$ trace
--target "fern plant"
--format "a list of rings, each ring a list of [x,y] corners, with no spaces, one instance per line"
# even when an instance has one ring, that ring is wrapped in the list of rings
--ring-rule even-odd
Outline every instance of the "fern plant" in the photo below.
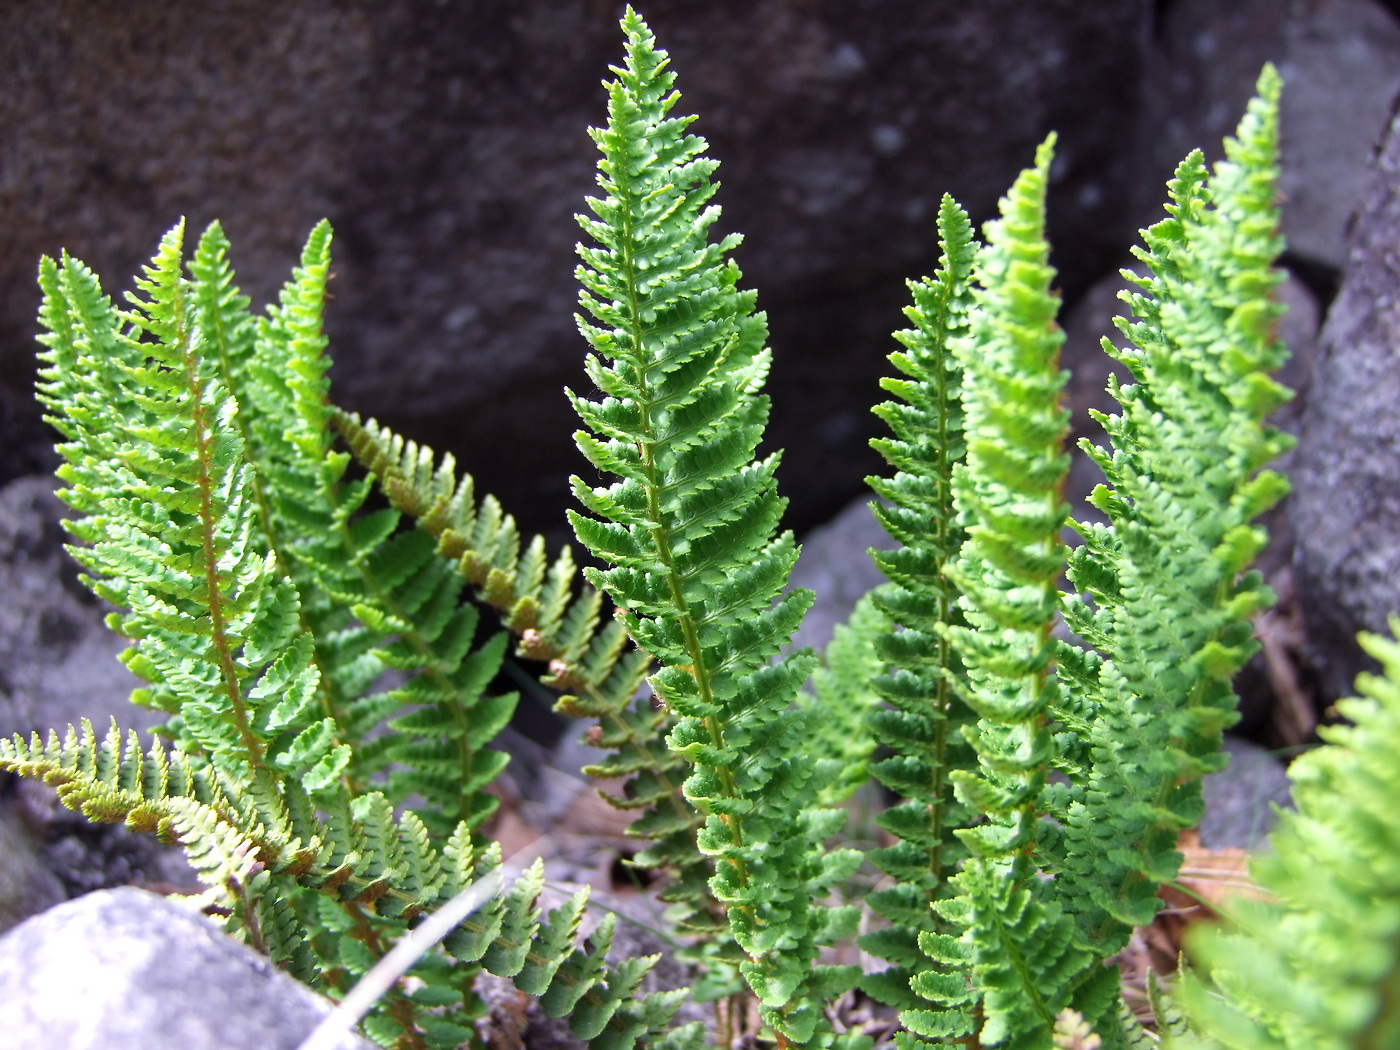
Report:
[[[607,754],[594,771],[626,782],[614,804],[636,811],[634,863],[655,873],[703,997],[718,1001],[712,1041],[860,1049],[872,1040],[839,1006],[860,993],[897,1016],[899,1047],[1126,1047],[1148,1038],[1123,1007],[1111,958],[1158,907],[1156,889],[1177,875],[1176,834],[1200,818],[1200,776],[1221,766],[1220,733],[1234,718],[1230,678],[1253,649],[1248,618],[1273,599],[1247,565],[1265,540],[1254,520],[1287,490],[1267,465],[1288,443],[1264,421],[1287,393],[1267,376],[1277,365],[1276,75],[1270,68],[1221,165],[1188,156],[1171,182],[1167,217],[1147,232],[1115,355],[1128,368],[1104,450],[1087,447],[1106,479],[1092,497],[1106,524],[1073,523],[1062,495],[1067,462],[1056,300],[1043,227],[1052,138],[1012,187],[980,245],[964,211],[946,197],[938,213],[939,271],[916,283],[879,416],[888,475],[868,479],[895,549],[874,556],[888,582],[865,597],[822,655],[787,646],[813,595],[785,588],[799,548],[781,523],[777,454],[757,455],[768,412],[766,324],[730,255],[738,236],[712,237],[715,163],[675,109],[674,75],[643,20],[627,11],[625,62],[615,70],[578,272],[588,391],[570,394],[592,482],[574,478],[571,525],[597,563],[580,573],[568,549],[552,555],[452,461],[330,403],[322,319],[332,234],[318,225],[278,303],[256,318],[235,286],[224,235],[211,225],[186,261],[181,224],[166,236],[126,310],[116,308],[81,262],[44,259],[40,395],[59,434],[74,553],[130,646],[122,659],[147,683],[133,698],[167,717],[154,742],[88,726],[0,743],[0,768],[47,779],[70,807],[181,843],[209,888],[196,902],[304,981],[338,999],[426,917],[469,891],[481,899],[378,1003],[363,1029],[385,1047],[480,1045],[480,971],[506,976],[600,1050],[696,1046],[704,1032],[670,1023],[685,992],[641,992],[651,959],[606,960],[615,920],[588,916],[584,891],[542,914],[543,867],[512,874],[490,836],[493,782],[508,759],[490,746],[517,703],[492,685],[506,658],[532,667]],[[1348,784],[1354,809],[1335,825],[1305,805],[1264,875],[1286,898],[1241,927],[1271,945],[1279,987],[1297,988],[1298,1028],[1368,1047],[1389,1032],[1394,924],[1367,929],[1369,955],[1333,973],[1312,964],[1346,943],[1375,888],[1336,868],[1337,911],[1310,911],[1298,864],[1332,842],[1395,853],[1384,824],[1389,686],[1368,681],[1349,756],[1309,759],[1309,784]],[[1282,993],[1241,975],[1239,940],[1208,948],[1184,999],[1199,1027],[1157,996],[1175,1045],[1304,1045],[1265,1021]],[[889,839],[867,855],[842,843],[843,801],[873,781],[892,799],[875,817]],[[837,964],[855,938],[871,965]],[[502,630],[479,638],[483,608]],[[858,905],[854,879],[879,883]]]
[[[64,496],[80,515],[68,524],[94,590],[120,609],[110,623],[133,642],[123,661],[151,684],[133,699],[165,711],[173,754],[159,740],[145,751],[115,730],[6,741],[0,751],[5,767],[49,780],[69,806],[180,842],[211,889],[200,901],[226,914],[229,926],[306,981],[341,994],[423,914],[501,867],[500,853],[480,832],[497,800],[483,791],[505,762],[486,746],[510,716],[516,698],[486,693],[505,651],[505,635],[475,642],[479,614],[461,598],[465,578],[425,531],[398,531],[398,511],[361,512],[369,481],[347,482],[348,453],[333,450],[320,319],[328,263],[329,227],[314,233],[279,306],[255,324],[232,284],[221,231],[211,226],[183,274],[181,225],[167,235],[129,311],[116,311],[88,270],[69,257],[41,265],[47,348],[39,392],[64,440]],[[421,986],[386,997],[365,1029],[387,1046],[457,1045],[476,1038],[473,1023],[483,1010],[471,984],[482,967],[513,980],[586,1035],[623,1047],[661,1029],[678,1004],[676,994],[634,995],[651,960],[605,965],[610,919],[578,942],[586,892],[542,919],[538,903],[542,874],[537,868],[457,929],[413,970]],[[404,683],[385,692],[375,684],[392,668]],[[535,598],[551,609],[558,603],[535,578]]]

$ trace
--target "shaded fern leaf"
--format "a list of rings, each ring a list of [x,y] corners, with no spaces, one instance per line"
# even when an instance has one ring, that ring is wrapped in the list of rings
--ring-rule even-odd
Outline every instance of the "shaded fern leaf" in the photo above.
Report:
[[[891,753],[873,766],[873,774],[901,799],[877,818],[880,826],[897,837],[897,844],[872,852],[871,860],[895,882],[869,895],[870,906],[892,924],[862,938],[863,948],[894,965],[865,979],[862,987],[883,1001],[909,1010],[920,1003],[909,982],[932,964],[917,942],[920,933],[949,933],[930,906],[948,894],[948,881],[967,852],[953,831],[974,824],[975,814],[954,797],[950,771],[972,766],[972,756],[960,732],[970,715],[954,691],[962,670],[946,629],[964,624],[956,590],[943,568],[956,557],[965,538],[953,505],[953,468],[966,457],[960,393],[962,371],[951,350],[952,341],[966,335],[971,302],[970,277],[976,242],[966,215],[950,197],[944,196],[937,219],[942,256],[935,278],[909,283],[915,303],[904,311],[915,327],[895,334],[906,350],[890,355],[903,377],[882,379],[881,387],[895,397],[873,409],[890,427],[894,435],[871,443],[895,469],[891,478],[868,477],[868,485],[887,502],[872,504],[874,514],[899,547],[870,553],[891,584],[872,593],[872,600],[892,626],[874,642],[881,665],[873,686],[889,706],[870,715],[870,731]]]
[[[821,805],[836,806],[848,799],[870,780],[870,769],[877,742],[865,729],[865,722],[880,700],[870,684],[883,667],[875,651],[875,640],[890,628],[888,620],[875,603],[874,593],[863,596],[855,605],[845,623],[838,624],[812,677],[813,693],[800,693],[799,704],[810,713],[813,734],[808,744],[811,756],[832,762],[839,773],[820,789],[818,796]]]
[[[574,495],[589,513],[569,513],[579,541],[612,567],[586,571],[591,582],[611,594],[632,637],[663,664],[650,681],[659,698],[678,716],[667,743],[695,767],[684,792],[706,818],[697,846],[716,863],[710,890],[727,911],[732,937],[747,957],[741,969],[763,1006],[765,1020],[791,1042],[831,1041],[821,998],[855,975],[816,967],[819,946],[850,925],[847,912],[829,913],[814,902],[859,860],[850,851],[823,852],[820,842],[839,827],[841,814],[815,808],[811,763],[799,760],[804,721],[790,706],[815,661],[809,652],[778,657],[812,599],[808,591],[777,597],[798,554],[790,535],[776,535],[783,504],[773,489],[777,458],[753,459],[769,406],[758,390],[769,365],[764,318],[753,313],[754,295],[738,290],[739,269],[724,257],[738,237],[709,242],[708,230],[717,217],[704,141],[685,132],[692,119],[672,117],[674,77],[645,24],[630,8],[623,20],[628,56],[609,89],[609,126],[591,132],[600,149],[600,197],[587,201],[595,217],[578,220],[594,246],[580,246],[581,330],[595,351],[586,364],[599,399],[569,395],[585,427],[575,437],[583,456],[617,482],[595,487],[573,478]]]
[[[1122,297],[1139,320],[1117,322],[1131,344],[1104,348],[1132,371],[1132,384],[1109,384],[1121,412],[1102,418],[1112,446],[1106,450],[1084,445],[1107,476],[1090,500],[1109,516],[1110,525],[1075,525],[1086,541],[1070,558],[1070,578],[1093,603],[1072,600],[1067,607],[1068,622],[1103,658],[1066,651],[1066,665],[1097,711],[1088,742],[1093,767],[1084,790],[1066,811],[1058,882],[1085,935],[1106,956],[1125,943],[1132,926],[1149,922],[1159,907],[1158,885],[1175,877],[1180,861],[1175,838],[1201,818],[1201,777],[1224,766],[1220,733],[1237,719],[1231,677],[1257,648],[1249,618],[1274,601],[1258,574],[1245,571],[1268,537],[1252,519],[1287,493],[1287,480],[1263,467],[1292,442],[1262,420],[1290,395],[1267,375],[1287,353],[1274,328],[1283,308],[1268,297],[1283,275],[1271,265],[1281,248],[1276,200],[1278,75],[1268,66],[1235,138],[1226,142],[1227,159],[1208,176],[1199,151],[1185,158],[1171,184],[1167,218],[1144,232],[1147,247],[1135,250],[1150,272]]]

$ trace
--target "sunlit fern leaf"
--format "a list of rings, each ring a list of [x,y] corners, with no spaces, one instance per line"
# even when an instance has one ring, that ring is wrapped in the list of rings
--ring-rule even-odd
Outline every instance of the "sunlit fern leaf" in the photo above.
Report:
[[[986,227],[987,243],[977,256],[974,320],[968,337],[955,345],[963,369],[966,460],[955,468],[952,492],[968,531],[959,557],[947,571],[963,595],[961,605],[968,625],[945,627],[966,668],[967,685],[961,695],[979,716],[977,725],[963,728],[977,751],[984,772],[953,774],[961,796],[986,802],[998,797],[992,827],[962,833],[973,852],[989,857],[1011,857],[1033,837],[1038,798],[1051,752],[1048,725],[1057,690],[1051,667],[1055,644],[1049,633],[1059,604],[1056,584],[1066,552],[1058,533],[1068,511],[1059,494],[1069,462],[1062,445],[1069,414],[1057,402],[1067,376],[1057,362],[1063,335],[1054,322],[1059,302],[1049,289],[1053,275],[1043,234],[1044,203],[1053,139],[1038,150],[1036,167],[1024,172],[1002,203],[1002,218]]]
[[[463,818],[480,827],[497,802],[480,789],[501,770],[504,756],[485,747],[509,718],[515,696],[485,696],[485,687],[499,665],[500,644],[472,651],[477,614],[461,601],[462,582],[426,535],[395,535],[399,515],[393,510],[361,511],[370,481],[347,481],[348,454],[334,450],[322,316],[330,270],[331,227],[323,222],[313,230],[278,304],[254,324],[241,311],[246,304],[233,288],[226,241],[216,225],[206,232],[191,268],[198,325],[207,345],[222,348],[217,359],[224,379],[241,401],[239,420],[255,470],[250,476],[259,505],[260,542],[277,556],[303,599],[296,610],[283,610],[282,629],[307,628],[320,681],[314,695],[303,686],[296,702],[288,702],[287,682],[270,682],[265,690],[283,695],[276,728],[300,734],[288,753],[294,761],[312,746],[334,746],[350,756],[340,772],[362,791],[392,763],[402,767],[388,785],[397,801],[417,792],[421,814],[444,836]],[[385,693],[369,693],[371,685],[390,666],[411,676],[403,686]],[[416,720],[399,720],[395,732],[365,741],[407,705],[418,705]],[[315,786],[330,784],[323,770]]]
[[[944,628],[963,625],[957,592],[943,568],[956,557],[965,537],[955,511],[951,487],[954,467],[966,457],[961,404],[961,369],[952,352],[951,341],[966,334],[971,300],[970,279],[975,240],[965,212],[945,195],[937,220],[942,256],[935,278],[909,283],[915,303],[904,311],[915,327],[895,334],[905,349],[890,356],[903,377],[882,379],[881,387],[895,397],[873,410],[892,428],[892,436],[871,442],[895,470],[891,477],[866,479],[884,502],[872,504],[873,513],[899,546],[871,555],[891,584],[872,592],[871,599],[888,624],[871,648],[879,661],[872,685],[889,706],[870,713],[870,733],[891,752],[872,766],[873,774],[900,799],[876,820],[900,841],[870,854],[873,862],[896,881],[870,895],[870,904],[891,926],[862,938],[862,948],[894,965],[862,981],[868,993],[907,1010],[921,1003],[909,982],[932,964],[918,944],[919,933],[941,931],[931,904],[949,893],[947,882],[967,852],[953,832],[974,822],[975,814],[953,796],[951,770],[969,767],[971,755],[958,729],[970,716],[955,692],[961,665]]]
[[[1070,560],[1070,578],[1092,602],[1074,601],[1066,607],[1070,625],[1105,658],[1100,662],[1067,651],[1066,662],[1097,713],[1087,742],[1093,766],[1083,793],[1064,812],[1058,882],[1083,931],[1103,954],[1114,952],[1161,907],[1157,887],[1177,874],[1177,834],[1199,820],[1202,808],[1200,777],[1223,766],[1221,731],[1237,719],[1231,677],[1257,648],[1249,617],[1272,603],[1273,595],[1247,567],[1268,537],[1251,519],[1286,494],[1287,481],[1263,466],[1293,442],[1263,421],[1289,394],[1268,376],[1287,353],[1274,328],[1284,308],[1267,297],[1283,276],[1272,264],[1283,245],[1278,233],[1277,162],[1278,75],[1266,66],[1256,98],[1226,148],[1227,158],[1209,175],[1199,152],[1186,157],[1171,184],[1168,217],[1144,232],[1146,246],[1135,251],[1148,270],[1123,297],[1137,320],[1117,322],[1131,342],[1119,350],[1106,340],[1104,348],[1130,369],[1132,384],[1110,383],[1120,413],[1102,418],[1111,443],[1109,449],[1086,448],[1107,476],[1090,499],[1109,517],[1109,525],[1076,525],[1086,540]]]
[[[778,596],[797,554],[790,537],[776,535],[783,506],[772,483],[778,457],[753,458],[769,406],[758,390],[769,359],[763,315],[753,313],[754,295],[737,289],[738,268],[724,257],[739,238],[708,239],[719,210],[711,205],[713,161],[703,157],[704,141],[685,132],[692,118],[672,118],[674,76],[644,23],[630,8],[623,20],[628,55],[609,86],[609,125],[591,132],[600,150],[600,197],[587,200],[594,217],[578,219],[591,243],[579,247],[580,329],[594,349],[586,369],[601,398],[569,396],[586,428],[576,435],[580,451],[598,470],[618,476],[618,483],[592,486],[573,478],[574,495],[592,515],[569,513],[578,539],[611,567],[586,571],[591,582],[611,594],[632,637],[664,665],[650,681],[661,701],[679,716],[667,743],[694,766],[685,794],[707,818],[696,843],[716,863],[709,890],[727,910],[733,939],[748,957],[741,969],[781,1038],[798,1043],[831,1039],[818,990],[855,975],[814,969],[830,920],[808,887],[829,870],[820,842],[840,824],[814,812],[814,765],[799,755],[805,721],[790,706],[815,661],[809,653],[778,657],[812,599],[807,591]]]
[[[1001,218],[985,226],[986,243],[976,254],[972,325],[953,345],[963,376],[962,401],[967,457],[954,468],[951,488],[965,535],[958,557],[944,569],[958,591],[965,624],[940,624],[934,628],[951,640],[964,669],[955,690],[978,717],[960,728],[976,755],[976,767],[951,771],[958,800],[989,818],[986,823],[956,830],[971,854],[950,885],[955,894],[933,906],[949,933],[921,932],[921,944],[950,972],[926,972],[915,977],[915,990],[943,1004],[951,1015],[944,1040],[956,1042],[971,1029],[985,1046],[1045,1047],[1059,1010],[1072,1006],[1118,1046],[1116,990],[1109,970],[1070,936],[1075,927],[1047,885],[1038,880],[1033,851],[1044,824],[1042,791],[1056,749],[1049,730],[1062,692],[1053,667],[1058,642],[1051,636],[1060,602],[1057,584],[1067,554],[1059,533],[1069,511],[1060,496],[1069,461],[1062,445],[1069,415],[1058,403],[1067,375],[1059,366],[1060,333],[1043,225],[1053,137],[1038,148],[1035,166],[1022,173],[1001,203]],[[955,980],[958,967],[965,967],[972,988]],[[911,1016],[912,1027],[940,1028]]]
[[[126,657],[129,668],[152,684],[135,697],[172,715],[184,749],[204,753],[222,774],[247,784],[276,766],[325,784],[345,763],[347,755],[312,717],[289,718],[299,702],[258,688],[270,674],[297,690],[317,678],[295,626],[299,598],[258,541],[251,475],[234,420],[237,408],[205,352],[195,305],[182,273],[182,224],[167,234],[132,298],[133,310],[122,314],[105,307],[95,282],[78,264],[46,265],[46,319],[60,326],[50,343],[40,390],[72,439],[64,444],[60,476],[71,482],[73,506],[84,515],[73,531],[86,543],[72,548],[95,592],[123,610],[110,621],[135,644]]]
[[[871,761],[878,742],[865,731],[865,721],[880,700],[870,684],[884,667],[874,648],[875,639],[889,629],[889,621],[875,604],[871,594],[861,597],[844,623],[837,625],[823,655],[823,663],[812,675],[813,694],[802,694],[798,703],[811,712],[814,735],[810,745],[812,757],[832,760],[840,773],[819,791],[821,805],[834,806],[844,802],[869,781]]]

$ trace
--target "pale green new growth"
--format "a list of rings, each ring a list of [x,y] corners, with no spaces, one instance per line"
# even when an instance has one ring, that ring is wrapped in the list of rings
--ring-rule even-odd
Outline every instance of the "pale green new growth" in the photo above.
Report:
[[[1238,925],[1229,933],[1211,931],[1190,943],[1199,978],[1187,986],[1185,1000],[1201,1036],[1188,1032],[1169,1044],[1175,1048],[1224,1047],[1233,1050],[1336,1050],[1400,1046],[1400,806],[1400,643],[1364,633],[1361,644],[1381,665],[1380,675],[1363,674],[1356,682],[1359,697],[1338,703],[1340,711],[1355,724],[1322,730],[1329,745],[1300,758],[1291,770],[1297,812],[1285,812],[1271,842],[1272,851],[1253,862],[1253,876],[1276,900],[1232,902],[1230,910]],[[1391,617],[1391,634],[1400,633],[1400,617]]]

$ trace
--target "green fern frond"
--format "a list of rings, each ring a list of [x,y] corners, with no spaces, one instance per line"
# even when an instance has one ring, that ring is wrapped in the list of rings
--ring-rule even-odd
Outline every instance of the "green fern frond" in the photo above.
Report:
[[[768,365],[763,316],[753,313],[754,295],[737,290],[738,268],[724,256],[739,240],[733,235],[710,243],[714,161],[703,158],[704,141],[684,132],[692,120],[672,117],[674,77],[645,24],[630,9],[623,20],[628,56],[609,87],[609,126],[591,132],[602,153],[599,177],[604,196],[587,201],[596,218],[578,220],[596,246],[580,246],[581,330],[594,350],[586,369],[601,398],[570,397],[586,428],[575,439],[590,464],[620,480],[597,488],[573,478],[574,495],[592,515],[569,513],[579,541],[612,567],[588,572],[589,580],[612,596],[632,637],[664,665],[650,680],[659,698],[679,716],[668,745],[695,765],[685,795],[707,816],[697,846],[716,862],[710,889],[727,910],[733,938],[748,957],[741,967],[779,1037],[797,1043],[831,1040],[820,993],[854,976],[816,967],[818,947],[844,924],[815,903],[827,886],[852,868],[859,855],[823,852],[821,842],[839,826],[840,814],[814,808],[811,763],[799,760],[802,717],[789,707],[816,660],[808,653],[777,657],[812,599],[807,591],[778,596],[798,553],[790,537],[775,535],[783,506],[772,484],[777,459],[754,460],[769,404],[757,391]]]
[[[966,625],[945,627],[967,671],[964,698],[980,718],[962,730],[977,751],[982,773],[954,773],[960,798],[996,819],[988,828],[965,831],[962,837],[978,856],[1012,861],[1016,879],[1023,878],[1038,819],[1039,796],[1053,750],[1048,727],[1059,692],[1052,668],[1056,644],[1051,634],[1060,598],[1056,585],[1067,553],[1059,532],[1069,512],[1061,493],[1070,460],[1062,445],[1069,417],[1058,401],[1068,374],[1059,368],[1058,357],[1063,335],[1055,322],[1059,299],[1049,290],[1053,275],[1044,238],[1044,198],[1054,138],[1038,149],[1035,167],[1023,173],[1002,203],[1002,219],[988,224],[976,266],[975,310],[970,334],[954,347],[963,369],[966,459],[953,469],[954,502],[966,523],[967,539],[946,573],[961,592]]]
[[[125,746],[115,727],[103,738],[85,724],[82,734],[70,731],[68,740],[0,740],[0,768],[48,780],[66,802],[96,820],[121,821],[183,844],[210,890],[209,901],[254,918],[245,925],[260,948],[294,965],[302,976],[342,984],[366,971],[395,935],[470,883],[500,867],[498,850],[473,853],[467,824],[460,825],[445,849],[435,848],[426,827],[410,812],[397,817],[382,794],[333,803],[321,816],[294,799],[230,799],[201,767],[177,752],[168,756],[158,741],[143,755],[132,736]],[[576,947],[586,890],[541,926],[536,921],[541,880],[537,871],[490,905],[487,916],[470,919],[448,941],[454,955],[469,964],[484,958],[489,970],[511,978],[530,994],[550,995],[546,1008],[571,1015],[576,1032],[599,1034],[620,1050],[661,1036],[683,992],[629,996],[654,960],[627,960],[615,969],[602,963],[607,933],[593,933],[593,948]],[[390,1034],[404,1031],[401,997],[393,997],[368,1028]],[[459,1006],[470,993],[471,968],[450,978],[439,971],[434,984],[457,989]],[[319,932],[311,942],[316,954],[308,955],[287,928],[294,920]],[[321,897],[313,923],[301,914],[307,893]],[[329,947],[314,943],[330,930]]]
[[[651,655],[631,644],[623,624],[613,621],[601,626],[602,593],[580,580],[570,550],[565,547],[547,568],[543,538],[535,535],[521,556],[517,544],[501,544],[492,529],[504,528],[507,536],[518,535],[513,520],[489,494],[477,501],[471,476],[458,476],[450,454],[437,461],[432,451],[407,441],[377,423],[337,410],[333,421],[358,461],[372,473],[394,508],[410,516],[472,586],[477,599],[499,610],[508,629],[517,636],[516,656],[547,665],[541,681],[566,693],[559,706],[566,715],[598,719],[599,726],[588,742],[615,754],[587,770],[592,776],[626,779],[623,796],[603,795],[610,803],[642,811],[627,832],[650,843],[633,860],[638,867],[670,872],[662,900],[691,904],[684,921],[698,929],[714,928],[716,920],[704,904],[710,864],[693,849],[699,820],[680,790],[687,773],[684,761],[667,749],[665,739],[675,720],[641,691],[652,665]]]
[[[1393,639],[1363,634],[1360,643],[1381,665],[1381,673],[1357,678],[1358,698],[1339,702],[1339,711],[1354,724],[1321,730],[1328,744],[1298,759],[1290,769],[1296,812],[1283,812],[1269,852],[1251,863],[1253,878],[1276,897],[1275,901],[1231,901],[1234,929],[1204,931],[1189,944],[1194,969],[1181,997],[1199,1034],[1173,1039],[1171,1047],[1227,1047],[1233,1050],[1330,1050],[1395,1046],[1400,1039],[1400,810],[1394,802],[1400,793],[1400,647]],[[1400,632],[1400,617],[1391,616],[1391,633]]]
[[[964,625],[956,590],[943,568],[956,557],[966,536],[957,519],[952,492],[953,468],[965,459],[960,368],[951,351],[952,341],[966,335],[971,301],[970,278],[976,243],[967,215],[946,195],[937,216],[942,258],[935,278],[909,283],[915,303],[904,311],[915,327],[895,334],[905,349],[889,359],[905,377],[882,379],[881,387],[896,398],[873,409],[892,429],[894,435],[871,443],[896,470],[891,478],[868,477],[867,484],[887,502],[871,504],[876,517],[899,546],[892,551],[871,551],[874,561],[891,584],[872,593],[872,600],[892,625],[874,645],[881,664],[873,686],[889,706],[870,715],[870,732],[891,753],[873,766],[874,775],[901,799],[876,819],[900,841],[869,856],[895,883],[868,896],[871,907],[892,925],[861,939],[863,948],[894,965],[863,980],[865,989],[885,1002],[908,1009],[920,1004],[909,982],[931,962],[917,945],[920,932],[944,932],[930,907],[948,893],[948,881],[967,852],[953,831],[972,825],[976,815],[954,797],[950,771],[972,766],[971,754],[960,732],[970,715],[954,691],[963,672],[945,629]]]
[[[206,232],[191,266],[193,296],[206,346],[217,347],[221,376],[238,397],[260,515],[260,538],[298,589],[300,622],[314,640],[314,662],[320,677],[316,706],[303,714],[318,727],[296,726],[303,743],[334,744],[348,755],[342,774],[355,789],[364,790],[388,765],[397,767],[386,787],[397,802],[416,794],[419,814],[443,836],[463,820],[479,828],[498,803],[484,788],[505,766],[505,755],[486,746],[509,718],[516,696],[484,696],[484,688],[499,666],[503,639],[472,651],[477,614],[461,601],[462,583],[425,535],[394,535],[399,519],[395,511],[362,512],[370,482],[344,479],[351,456],[334,449],[322,317],[330,268],[331,227],[323,221],[311,232],[298,266],[269,315],[253,324],[234,288],[227,243],[216,225]],[[384,693],[370,693],[371,686],[389,666],[410,676],[404,686]],[[405,705],[417,705],[415,714],[392,721]],[[365,739],[387,725],[393,732]]]
[[[1005,876],[1005,868],[976,857],[956,879],[962,895],[936,906],[947,918],[967,929],[953,952],[946,950],[947,941],[935,935],[923,935],[922,940],[944,964],[966,964],[977,987],[982,1024],[977,1034],[980,1046],[1003,1046],[1010,1050],[1043,1050],[1050,1045],[1056,1018],[1067,1008],[1093,1020],[1094,1029],[1108,1035],[1107,1024],[1116,1024],[1116,1009],[1119,1001],[1117,968],[1101,966],[1076,939],[1073,920],[1051,901],[1043,900],[1035,883],[1019,883]],[[946,976],[925,975],[915,978],[916,986],[941,993]],[[1108,1042],[1118,1046],[1121,1036]]]
[[[250,471],[234,419],[237,407],[204,352],[195,309],[181,274],[182,224],[168,234],[137,287],[147,298],[132,297],[135,310],[120,314],[101,305],[100,290],[75,263],[64,266],[67,281],[49,269],[45,320],[77,325],[55,334],[45,358],[40,392],[72,438],[61,449],[67,463],[59,471],[83,516],[70,528],[86,544],[72,548],[97,594],[126,612],[111,617],[113,626],[136,643],[123,658],[132,671],[152,685],[133,697],[169,713],[184,748],[206,755],[222,774],[246,784],[279,768],[303,777],[314,790],[335,779],[348,757],[321,725],[305,717],[318,681],[310,661],[310,638],[298,630],[298,596],[257,542]]]
[[[1136,253],[1150,271],[1124,299],[1138,319],[1118,322],[1130,345],[1104,347],[1130,369],[1134,382],[1109,386],[1122,410],[1102,419],[1112,444],[1107,451],[1084,445],[1107,476],[1090,499],[1111,519],[1108,526],[1075,525],[1086,541],[1071,557],[1069,577],[1094,604],[1073,600],[1067,607],[1068,622],[1104,659],[1066,652],[1066,665],[1097,712],[1088,742],[1093,768],[1082,794],[1067,808],[1058,878],[1068,905],[1098,951],[1109,955],[1125,942],[1132,926],[1149,922],[1160,906],[1156,888],[1178,871],[1177,834],[1201,818],[1200,777],[1224,766],[1220,733],[1237,719],[1231,677],[1257,648],[1249,617],[1274,601],[1258,574],[1245,571],[1268,537],[1252,519],[1287,493],[1287,481],[1262,467],[1292,441],[1264,423],[1264,417],[1290,395],[1267,375],[1287,354],[1274,329],[1283,307],[1268,297],[1283,275],[1271,265],[1281,248],[1276,197],[1278,78],[1269,66],[1235,138],[1226,142],[1227,159],[1209,177],[1198,152],[1186,158],[1171,183],[1168,217],[1145,232],[1146,247]]]
[[[874,592],[859,599],[845,622],[837,625],[819,666],[812,675],[813,693],[799,694],[799,705],[810,714],[813,734],[808,743],[813,758],[831,761],[840,773],[818,791],[819,805],[835,806],[847,800],[868,781],[877,742],[865,729],[865,723],[880,700],[870,683],[884,669],[875,649],[875,641],[889,629],[889,621],[877,605]]]
[[[1023,172],[1001,204],[1001,218],[988,224],[975,267],[974,311],[969,333],[953,344],[961,368],[966,460],[953,468],[952,492],[966,534],[958,558],[944,570],[957,590],[966,625],[939,625],[955,647],[965,672],[956,690],[978,717],[960,728],[976,754],[977,768],[951,771],[958,800],[989,818],[986,824],[956,830],[971,854],[950,886],[957,895],[938,901],[933,908],[951,932],[922,932],[920,943],[940,967],[914,977],[914,990],[943,1004],[948,1014],[931,1027],[933,1037],[954,1043],[975,1031],[983,1046],[1048,1047],[1055,1018],[1064,1008],[1075,1008],[1100,1031],[1115,1023],[1117,1002],[1114,975],[1072,937],[1074,927],[1049,886],[1038,879],[1036,841],[1049,832],[1043,817],[1045,778],[1056,753],[1050,729],[1063,695],[1053,667],[1059,642],[1052,635],[1060,602],[1057,584],[1067,552],[1059,533],[1069,512],[1061,496],[1069,459],[1062,446],[1069,415],[1058,403],[1067,375],[1057,364],[1062,341],[1044,231],[1044,205],[1054,138],[1038,148],[1035,167]],[[965,967],[971,989],[956,974]]]

